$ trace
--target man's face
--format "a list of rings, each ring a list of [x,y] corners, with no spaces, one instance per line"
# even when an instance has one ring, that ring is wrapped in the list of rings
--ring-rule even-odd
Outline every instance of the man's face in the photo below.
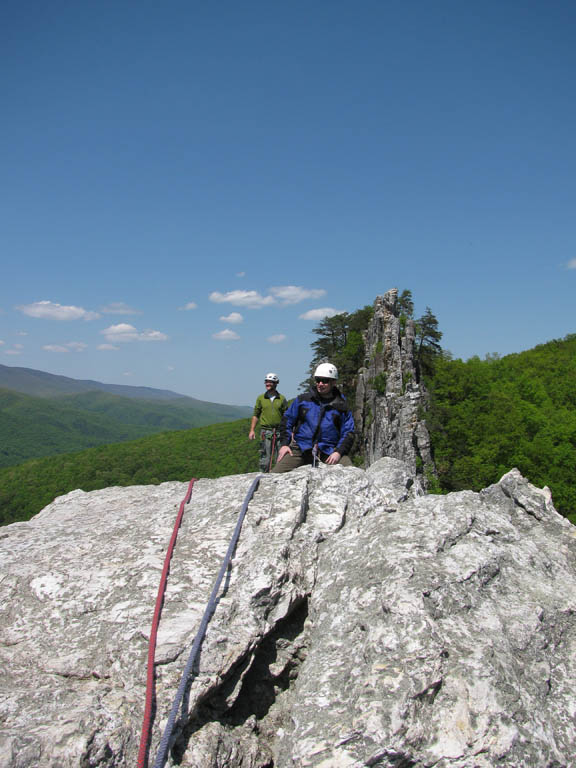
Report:
[[[276,386],[276,383],[269,380],[265,380],[265,383],[266,391],[271,391],[275,390]]]
[[[321,377],[316,377],[315,380],[318,393],[322,396],[326,396],[330,394],[334,385],[334,380],[332,379]]]

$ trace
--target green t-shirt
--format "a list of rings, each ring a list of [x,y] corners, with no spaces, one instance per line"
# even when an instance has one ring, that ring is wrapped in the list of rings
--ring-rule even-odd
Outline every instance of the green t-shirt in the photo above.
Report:
[[[261,428],[271,428],[280,427],[282,416],[288,405],[286,398],[278,392],[271,398],[267,392],[258,396],[254,408],[253,415],[259,419]]]

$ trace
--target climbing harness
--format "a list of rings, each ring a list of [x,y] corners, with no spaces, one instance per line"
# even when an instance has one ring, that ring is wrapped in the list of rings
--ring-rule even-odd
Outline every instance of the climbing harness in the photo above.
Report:
[[[313,444],[312,453],[312,468],[316,468],[318,464],[318,443]]]
[[[244,518],[249,504],[260,482],[262,475],[258,475],[253,481],[247,493],[240,511],[233,534],[216,579],[198,630],[192,644],[190,652],[160,743],[154,764],[154,768],[163,768],[166,762],[177,719],[179,709],[183,699],[210,620],[216,608],[218,594],[223,577],[229,566],[239,538]],[[138,768],[146,768],[151,728],[149,714],[148,722],[144,722],[138,762]],[[149,665],[152,657],[152,680],[154,676],[153,662],[155,646],[149,650]],[[181,504],[181,511],[190,498],[191,492],[190,485],[188,496]],[[156,610],[159,618],[158,600]],[[154,630],[154,644],[156,637],[156,630]],[[181,523],[177,520],[178,528]]]
[[[272,438],[272,442],[270,454],[270,461],[266,472],[270,472],[272,467],[272,463],[274,458],[276,442],[276,429],[273,430]]]
[[[274,460],[278,435],[278,428],[274,427],[267,427],[260,430],[260,471],[268,473],[271,471]]]
[[[318,440],[320,436],[321,424],[325,412],[326,406],[321,404],[320,411],[318,421],[312,438],[313,442],[312,451],[312,467],[315,468],[318,466],[318,462],[319,446]]]

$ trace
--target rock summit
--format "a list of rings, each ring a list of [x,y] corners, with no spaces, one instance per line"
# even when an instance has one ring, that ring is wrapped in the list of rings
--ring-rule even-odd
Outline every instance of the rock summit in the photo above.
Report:
[[[484,768],[491,766],[559,768],[576,764],[576,529],[555,511],[549,492],[533,487],[515,469],[484,491],[424,496],[409,463],[384,457],[365,470],[339,467],[302,468],[286,475],[264,475],[249,506],[240,538],[188,688],[167,764],[197,768],[382,767]],[[8,525],[0,530],[0,675],[0,763],[6,768],[135,767],[145,699],[147,643],[164,555],[187,484],[172,482],[160,485],[73,492],[59,498],[30,521]],[[156,652],[156,705],[149,759],[152,763],[189,650],[253,474],[198,480],[185,512],[171,566]]]

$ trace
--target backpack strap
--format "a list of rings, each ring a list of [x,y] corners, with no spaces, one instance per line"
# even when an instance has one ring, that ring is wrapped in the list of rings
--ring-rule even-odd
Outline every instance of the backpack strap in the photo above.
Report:
[[[293,432],[295,433],[304,421],[302,414],[302,410],[301,412],[303,402],[305,402],[302,395],[297,395],[298,405],[298,415],[294,423],[293,428]]]

